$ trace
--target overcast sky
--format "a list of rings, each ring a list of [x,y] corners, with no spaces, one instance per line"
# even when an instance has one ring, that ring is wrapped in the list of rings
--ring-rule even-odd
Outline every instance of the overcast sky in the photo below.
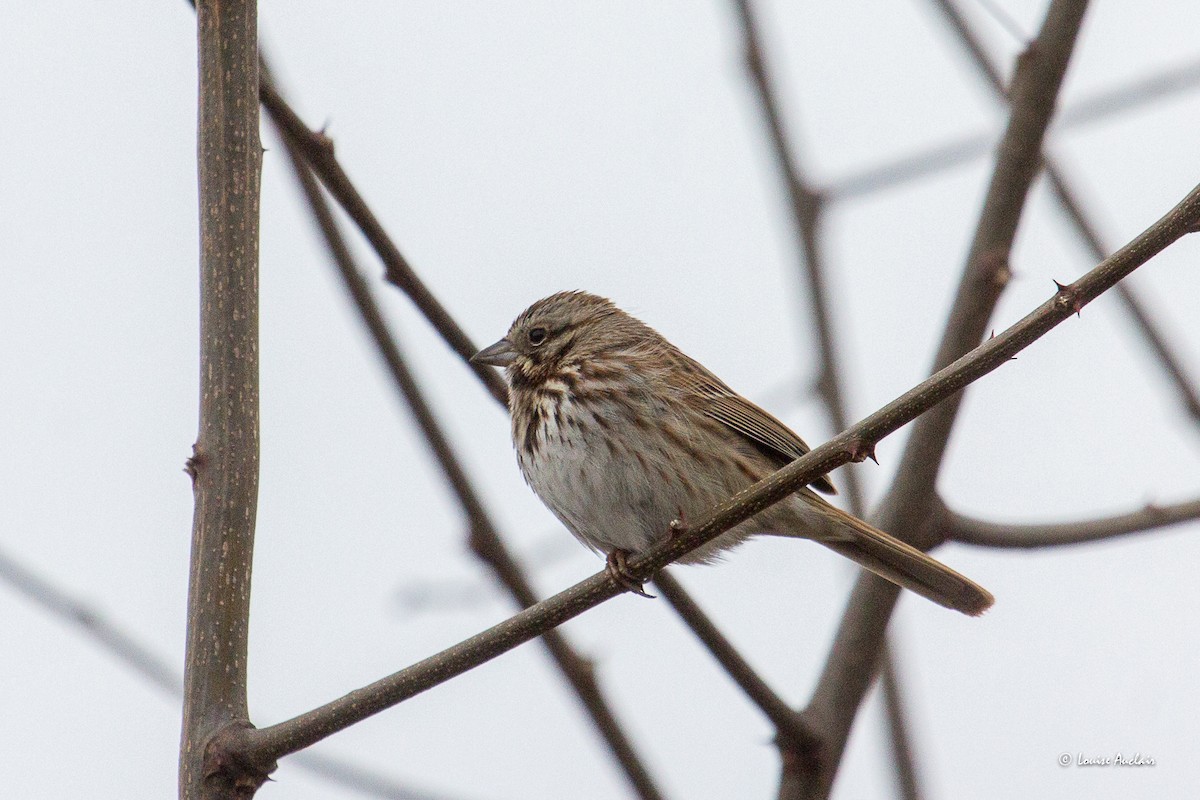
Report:
[[[479,344],[493,342],[532,299],[574,287],[610,296],[816,443],[833,434],[809,389],[816,353],[785,206],[726,2],[347,3],[263,1],[259,29],[282,86],[310,125],[327,125],[343,164],[418,272]],[[185,2],[43,2],[0,10],[2,263],[0,301],[0,552],[89,604],[181,670],[193,493],[182,468],[196,435],[198,398],[195,17]],[[463,520],[391,387],[305,216],[280,145],[266,133],[262,199],[262,465],[249,672],[252,721],[269,725],[332,699],[479,631],[512,611],[465,549]],[[892,625],[928,797],[1177,797],[1200,783],[1195,677],[1200,524],[1118,541],[1046,552],[997,552],[947,545],[937,555],[993,591],[996,608],[975,620],[905,596]],[[939,486],[952,508],[995,521],[1076,520],[1200,495],[1200,437],[1114,299],[1106,296],[970,391]],[[793,138],[814,180],[830,184],[929,145],[999,132],[1005,120],[929,3],[759,3]],[[168,797],[175,791],[179,704],[7,584],[0,584],[0,764],[8,797]],[[624,798],[626,786],[539,645],[533,643],[329,740],[318,749],[450,798]],[[991,168],[987,157],[929,179],[832,206],[828,222],[835,319],[854,420],[899,395],[926,375]],[[618,714],[671,798],[772,797],[778,769],[769,727],[661,602],[623,596],[565,626],[616,703]],[[789,703],[806,702],[855,573],[835,556],[805,542],[755,541],[717,567],[674,571]],[[533,561],[539,590],[548,595],[600,569],[523,485],[511,454],[506,417],[355,243],[409,357],[510,544]],[[1136,235],[1200,182],[1200,92],[1191,91],[1098,123],[1055,131],[1051,143],[1112,247]],[[1200,3],[1094,3],[1065,85],[1063,106],[1199,58]],[[1038,184],[1020,232],[1012,282],[993,319],[1002,330],[1092,265]],[[1137,272],[1132,280],[1197,377],[1200,373],[1200,240],[1192,236]],[[835,796],[886,797],[892,790],[879,702],[873,694],[855,727]],[[995,0],[969,5],[993,52],[1010,63],[1020,43],[982,9],[1000,6],[1027,35],[1040,25],[1044,2]],[[357,797],[285,761],[259,798]],[[887,486],[906,434],[886,439],[861,474],[874,500]],[[1149,754],[1154,768],[1060,768],[1059,754],[1110,755]],[[462,602],[418,609],[402,601],[429,586]]]

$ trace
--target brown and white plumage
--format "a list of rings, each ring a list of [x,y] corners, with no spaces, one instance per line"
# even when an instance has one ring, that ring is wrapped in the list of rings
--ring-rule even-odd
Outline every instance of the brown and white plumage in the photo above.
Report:
[[[505,366],[510,390],[512,436],[521,470],[530,486],[571,532],[588,546],[608,554],[643,551],[670,535],[672,521],[693,519],[740,490],[809,451],[804,441],[778,420],[743,397],[648,326],[617,308],[607,299],[582,292],[563,292],[537,301],[516,318],[505,338],[475,356],[482,362]],[[682,558],[685,563],[706,562],[758,532],[813,539],[892,581],[941,604],[973,615],[992,604],[990,593],[929,556],[829,504],[812,490],[834,493],[833,485],[824,477]]]

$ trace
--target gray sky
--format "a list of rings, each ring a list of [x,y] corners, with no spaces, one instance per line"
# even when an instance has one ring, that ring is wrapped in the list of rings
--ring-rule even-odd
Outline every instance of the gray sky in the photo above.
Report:
[[[582,288],[610,296],[815,442],[832,434],[807,387],[816,358],[782,196],[725,3],[262,3],[260,29],[281,83],[309,124],[328,124],[340,159],[422,277],[480,345],[494,341],[528,302],[559,289]],[[185,2],[8,4],[0,14],[3,288],[0,292],[0,549],[88,602],[163,657],[181,665],[192,495],[182,467],[195,437],[198,394],[194,16]],[[251,636],[250,691],[253,721],[269,725],[356,688],[499,621],[511,610],[465,551],[461,517],[411,426],[309,226],[278,144],[266,135],[262,203],[262,476]],[[1051,552],[993,552],[948,545],[938,555],[995,592],[996,608],[976,621],[907,596],[893,625],[914,723],[919,764],[931,798],[1178,796],[1200,780],[1194,670],[1200,525]],[[1071,520],[1193,498],[1200,486],[1200,438],[1111,297],[1102,299],[971,390],[939,486],[952,508],[997,521]],[[927,3],[800,4],[761,3],[793,133],[815,180],[828,183],[933,143],[1000,130],[1002,116]],[[175,792],[178,707],[72,629],[0,583],[0,762],[10,797],[165,797]],[[625,797],[625,786],[538,645],[530,645],[331,739],[320,748],[451,798]],[[991,166],[986,158],[921,182],[835,206],[829,221],[836,322],[855,420],[909,388],[927,372]],[[672,798],[770,797],[778,771],[769,728],[662,603],[622,596],[565,627],[580,649],[593,657],[621,718]],[[762,540],[740,549],[718,568],[681,568],[676,573],[789,702],[807,700],[854,572],[814,544]],[[544,594],[599,569],[520,482],[502,413],[397,292],[375,281],[389,317],[508,540],[523,553],[562,543],[535,577]],[[1112,245],[1120,245],[1158,218],[1200,180],[1200,92],[1185,93],[1118,118],[1056,133],[1051,141]],[[1109,87],[1196,60],[1200,4],[1095,3],[1064,89],[1064,107]],[[993,320],[1003,329],[1090,266],[1038,184],[1017,244],[1014,279]],[[1200,372],[1200,242],[1191,237],[1141,269],[1133,280],[1197,376]],[[890,767],[874,696],[857,721],[836,796],[888,796]],[[353,797],[284,761],[260,798]],[[398,604],[399,591],[430,584],[475,587],[477,603],[415,612]],[[1153,769],[1059,768],[1061,753],[1152,755]],[[862,477],[876,498],[898,460],[905,431],[884,441]],[[1019,44],[975,5],[993,50],[1009,63]],[[997,1],[1026,33],[1038,28],[1043,3]],[[381,270],[360,245],[371,278]]]

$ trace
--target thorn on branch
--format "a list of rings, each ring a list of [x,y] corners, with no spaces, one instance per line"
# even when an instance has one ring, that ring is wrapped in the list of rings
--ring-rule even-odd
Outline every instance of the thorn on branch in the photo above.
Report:
[[[194,484],[197,479],[199,470],[204,467],[207,459],[205,455],[200,451],[198,442],[193,444],[192,455],[186,460],[184,470],[188,475]]]
[[[335,147],[333,138],[326,133],[331,122],[327,120],[320,129],[312,132],[311,137],[313,144],[326,152],[328,156],[333,157],[335,154]]]
[[[875,443],[866,441],[861,439],[857,439],[847,446],[846,451],[854,463],[859,463],[869,458],[878,465],[879,463],[875,453]]]
[[[1054,283],[1057,289],[1057,304],[1062,308],[1071,308],[1078,317],[1084,304],[1078,292],[1072,284],[1063,284],[1054,279]]]

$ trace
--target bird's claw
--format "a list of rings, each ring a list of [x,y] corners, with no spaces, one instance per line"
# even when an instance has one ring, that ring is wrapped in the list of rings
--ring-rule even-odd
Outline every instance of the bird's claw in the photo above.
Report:
[[[654,599],[653,595],[648,594],[643,588],[643,582],[633,575],[628,566],[627,560],[628,552],[620,549],[614,549],[607,554],[606,561],[606,571],[610,578],[620,586],[633,593],[646,598]]]

